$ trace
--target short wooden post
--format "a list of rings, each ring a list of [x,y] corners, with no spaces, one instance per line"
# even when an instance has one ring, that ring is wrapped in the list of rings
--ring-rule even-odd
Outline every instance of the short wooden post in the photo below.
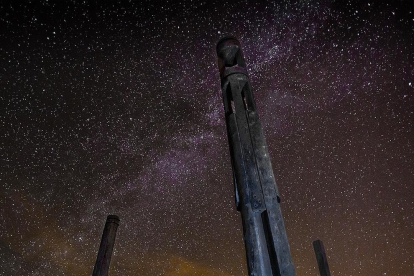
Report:
[[[322,276],[331,276],[325,251],[323,244],[321,240],[317,240],[313,242],[314,252],[315,250],[316,258],[318,263],[320,274]]]

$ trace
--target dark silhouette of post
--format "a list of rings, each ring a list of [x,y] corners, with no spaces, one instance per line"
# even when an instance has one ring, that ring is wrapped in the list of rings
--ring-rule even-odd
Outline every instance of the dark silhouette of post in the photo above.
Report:
[[[96,261],[92,276],[107,276],[110,264],[112,254],[114,246],[116,234],[117,229],[119,225],[119,217],[114,215],[109,215],[107,218],[104,229]]]
[[[313,245],[315,253],[319,268],[320,274],[322,276],[331,276],[325,251],[325,249],[321,240],[315,240],[313,243]]]
[[[280,206],[280,196],[277,188],[265,139],[257,111],[256,106],[239,41],[233,37],[225,37],[218,42],[217,50],[227,129],[235,190],[235,194],[237,210],[241,212],[249,276],[297,276],[292,259]]]

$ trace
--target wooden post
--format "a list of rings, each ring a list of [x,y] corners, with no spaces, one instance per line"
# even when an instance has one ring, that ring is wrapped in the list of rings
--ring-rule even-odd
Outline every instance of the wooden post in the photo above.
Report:
[[[233,37],[225,37],[218,42],[217,51],[224,107],[235,191],[236,204],[237,210],[241,212],[248,270],[250,276],[296,276],[280,205],[280,195],[278,191],[263,131],[257,110],[246,66],[239,41]]]
[[[318,263],[320,274],[322,276],[331,276],[325,251],[323,244],[321,240],[317,240],[313,242],[314,252],[315,250],[316,258]]]
[[[108,276],[109,267],[110,263],[116,235],[116,232],[119,225],[119,220],[118,216],[112,215],[108,215],[105,225],[97,258],[93,272],[92,276]]]

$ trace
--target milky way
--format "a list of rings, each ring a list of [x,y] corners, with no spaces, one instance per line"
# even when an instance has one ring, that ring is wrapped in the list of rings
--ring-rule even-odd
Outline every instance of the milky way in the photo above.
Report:
[[[50,1],[1,1],[0,6],[0,123],[0,275],[91,275],[106,216],[114,213],[121,218],[109,275],[247,275],[240,214],[235,210],[232,178],[215,48],[216,42],[225,35],[233,34],[241,41],[282,200],[281,204],[297,275],[318,275],[312,243],[315,239],[324,240],[332,275],[412,276],[414,271],[414,113],[414,14],[406,0],[387,5],[366,1],[288,1],[272,4],[261,1],[193,1],[105,1],[101,4],[78,1]]]

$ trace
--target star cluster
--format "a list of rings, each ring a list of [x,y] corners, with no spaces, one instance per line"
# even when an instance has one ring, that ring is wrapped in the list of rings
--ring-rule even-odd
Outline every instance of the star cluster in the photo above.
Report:
[[[215,48],[216,42],[225,35],[234,34],[241,42],[282,200],[282,209],[297,275],[318,275],[317,265],[312,246],[312,240],[321,239],[325,244],[332,276],[376,275],[411,276],[414,270],[414,14],[407,0],[380,4],[375,1],[188,1],[47,1],[1,1],[0,9],[0,219],[0,275],[91,275],[106,216],[114,213],[121,218],[109,275],[219,275],[247,275],[240,215],[235,209],[232,179]]]

